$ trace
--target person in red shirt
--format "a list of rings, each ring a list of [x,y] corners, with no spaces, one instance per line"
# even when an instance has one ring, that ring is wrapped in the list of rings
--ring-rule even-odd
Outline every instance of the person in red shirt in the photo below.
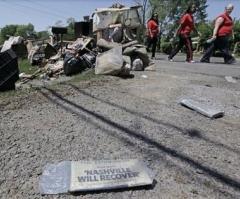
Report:
[[[170,61],[173,61],[173,57],[181,50],[184,45],[186,46],[187,53],[186,62],[190,63],[194,63],[196,61],[193,61],[193,51],[191,38],[190,34],[192,30],[196,32],[197,32],[198,35],[201,36],[201,33],[196,30],[198,29],[195,28],[193,15],[196,11],[196,6],[195,4],[191,4],[188,8],[186,12],[181,19],[180,24],[177,29],[176,33],[174,35],[174,39],[178,34],[179,38],[179,41],[177,46],[176,49],[174,49],[168,57],[169,62]]]
[[[236,62],[236,60],[232,55],[229,49],[229,36],[232,36],[233,41],[234,39],[234,34],[232,26],[232,19],[230,16],[231,13],[234,8],[233,4],[229,4],[225,6],[225,12],[217,17],[215,21],[212,39],[212,43],[210,47],[209,47],[200,61],[204,63],[210,63],[210,58],[214,52],[218,49],[222,52],[225,64],[232,64]]]
[[[155,55],[156,49],[158,39],[159,31],[159,27],[158,16],[155,12],[149,20],[148,19],[147,26],[146,38],[147,44],[147,48],[146,48],[148,52],[150,51],[149,49],[152,45],[152,54],[151,59],[156,59]]]

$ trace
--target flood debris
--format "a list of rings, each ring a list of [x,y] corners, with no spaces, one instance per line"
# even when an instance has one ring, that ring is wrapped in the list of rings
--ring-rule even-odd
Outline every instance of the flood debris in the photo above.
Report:
[[[226,76],[225,78],[228,82],[233,83],[237,83],[237,79],[236,81],[232,76]]]
[[[154,180],[155,176],[154,172],[148,168],[144,162],[134,159],[128,160],[107,160],[85,161],[67,161],[61,162],[57,165],[53,164],[47,164],[44,169],[39,186],[40,192],[43,195],[48,194],[52,194],[81,192],[101,190],[107,190],[125,188],[141,186],[153,185]]]
[[[17,56],[14,51],[11,48],[6,50],[5,51],[0,53],[0,91],[4,91],[13,90],[15,89],[15,82],[17,82],[19,78],[19,71],[17,59]]]
[[[181,99],[177,102],[184,106],[196,111],[197,112],[201,114],[210,118],[218,118],[223,116],[224,115],[224,111],[218,110],[204,104],[199,103],[199,102],[192,100],[194,99],[189,99],[185,98],[187,99]]]
[[[9,36],[8,40],[5,41],[1,48],[1,52],[4,52],[10,49],[12,49],[17,56],[23,58],[21,57],[25,57],[27,53],[27,49],[24,41],[24,38],[20,36]]]
[[[88,16],[84,16],[84,23],[88,23],[89,31],[83,31],[75,30],[75,41],[70,41],[62,40],[62,34],[67,34],[67,28],[63,27],[52,27],[52,31],[49,32],[49,38],[43,39],[27,39],[17,36],[16,37],[10,36],[1,48],[1,52],[11,49],[16,53],[18,57],[22,57],[28,60],[32,66],[40,68],[33,74],[21,74],[21,81],[19,85],[24,84],[38,77],[42,81],[51,81],[63,75],[70,76],[85,72],[86,70],[93,71],[98,75],[129,75],[131,71],[155,70],[154,63],[149,58],[145,46],[140,41],[140,33],[141,23],[138,11],[142,6],[125,7],[127,6],[118,3],[106,8],[96,8],[90,21]],[[76,22],[75,29],[79,27],[80,22]],[[84,33],[88,33],[88,35],[78,34],[79,32]]]

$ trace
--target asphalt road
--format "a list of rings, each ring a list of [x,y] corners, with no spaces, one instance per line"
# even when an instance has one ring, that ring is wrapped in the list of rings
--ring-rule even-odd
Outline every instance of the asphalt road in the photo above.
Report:
[[[167,55],[158,55],[156,56],[157,58],[156,63],[162,63],[160,67],[173,67],[177,70],[181,70],[203,74],[209,75],[220,76],[225,76],[240,77],[240,60],[238,57],[236,63],[229,65],[223,63],[223,58],[212,57],[211,59],[211,63],[201,63],[200,61],[201,57],[194,57],[195,63],[185,63],[185,56],[175,56],[174,58],[174,62],[169,62],[167,59]],[[168,62],[167,64],[164,62]]]

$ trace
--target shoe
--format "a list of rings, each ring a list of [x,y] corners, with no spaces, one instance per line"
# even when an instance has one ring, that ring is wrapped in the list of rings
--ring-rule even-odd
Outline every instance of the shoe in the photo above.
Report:
[[[210,61],[208,60],[200,60],[201,63],[210,63]]]
[[[227,64],[231,64],[236,63],[236,59],[232,59],[226,62],[224,63]]]
[[[186,63],[195,63],[195,61],[193,60],[189,60],[191,61],[186,61]]]
[[[168,61],[173,62],[174,62],[174,60],[169,58],[168,57]]]
[[[157,60],[157,58],[155,57],[151,57],[152,60]]]

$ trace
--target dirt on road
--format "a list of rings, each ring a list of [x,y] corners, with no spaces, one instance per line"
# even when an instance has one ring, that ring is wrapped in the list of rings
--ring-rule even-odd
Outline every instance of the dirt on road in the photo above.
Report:
[[[179,63],[170,63],[163,60],[156,60],[157,71],[139,71],[131,72],[134,77],[126,78],[107,76],[85,82],[62,85],[58,87],[50,88],[43,87],[27,93],[8,98],[0,98],[0,132],[1,138],[0,153],[1,157],[0,166],[0,198],[7,199],[26,198],[110,198],[118,199],[125,198],[161,199],[174,198],[240,198],[240,80],[236,76],[237,83],[229,83],[222,75],[194,72],[191,64]],[[143,187],[135,189],[81,193],[75,196],[69,194],[49,195],[41,196],[39,192],[39,184],[42,174],[43,167],[48,163],[57,164],[62,161],[95,160],[114,160],[117,159],[137,159],[147,163],[148,167],[155,172],[157,184],[149,189]],[[215,119],[210,119],[175,102],[182,98],[190,98],[225,112],[223,117]],[[221,67],[228,67],[227,65],[215,64],[216,70]],[[178,65],[184,67],[190,70],[182,70]],[[201,63],[196,63],[195,67],[201,67]]]

